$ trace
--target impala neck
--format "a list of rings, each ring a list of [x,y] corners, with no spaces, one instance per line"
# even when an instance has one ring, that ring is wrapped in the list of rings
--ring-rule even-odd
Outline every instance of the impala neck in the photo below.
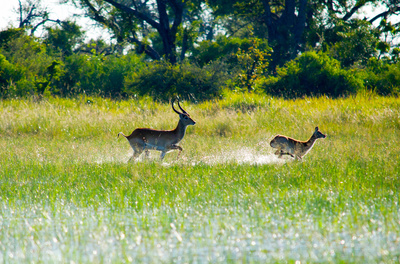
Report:
[[[175,131],[176,135],[177,133],[177,139],[178,137],[179,141],[184,137],[187,126],[187,125],[184,124],[182,120],[179,120],[178,124],[174,131]]]
[[[305,142],[305,145],[307,149],[311,148],[314,144],[317,139],[318,138],[314,135],[316,134],[313,134],[308,141]]]

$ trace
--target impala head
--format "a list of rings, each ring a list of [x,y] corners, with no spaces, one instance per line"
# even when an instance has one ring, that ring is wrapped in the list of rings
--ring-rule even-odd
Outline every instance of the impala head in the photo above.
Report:
[[[172,109],[179,115],[180,119],[180,120],[185,126],[190,125],[195,125],[196,123],[185,110],[181,107],[179,102],[179,98],[176,100],[178,101],[178,105],[182,112],[177,111],[174,107],[174,103],[176,99],[172,101]]]
[[[316,127],[315,130],[314,135],[317,139],[320,138],[326,138],[326,135],[320,132],[318,127]]]

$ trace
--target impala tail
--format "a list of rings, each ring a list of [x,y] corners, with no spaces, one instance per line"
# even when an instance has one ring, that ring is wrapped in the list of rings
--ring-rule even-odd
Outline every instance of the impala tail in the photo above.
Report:
[[[118,138],[120,134],[126,138],[129,136],[126,136],[123,132],[119,132],[117,136]]]

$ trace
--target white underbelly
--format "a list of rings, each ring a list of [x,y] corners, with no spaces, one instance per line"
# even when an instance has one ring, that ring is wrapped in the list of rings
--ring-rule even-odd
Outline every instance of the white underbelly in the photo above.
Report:
[[[153,150],[164,151],[166,150],[165,146],[153,145],[154,144],[145,143],[144,147],[146,148],[144,149],[149,149]]]

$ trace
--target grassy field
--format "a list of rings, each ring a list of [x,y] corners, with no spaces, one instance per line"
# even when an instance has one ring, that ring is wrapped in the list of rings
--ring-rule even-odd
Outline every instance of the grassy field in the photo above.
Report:
[[[127,163],[132,153],[126,138],[116,138],[119,131],[129,134],[137,126],[172,130],[179,119],[168,104],[161,104],[148,99],[117,101],[96,98],[27,100],[0,101],[0,262],[9,263],[400,263],[400,99],[380,97],[367,94],[343,99],[309,98],[290,101],[253,95],[232,95],[220,100],[193,104],[184,101],[182,105],[198,124],[188,127],[186,136],[180,144],[184,150],[179,160],[175,159],[178,152],[169,152],[163,162],[158,161],[159,152],[153,152],[149,160]],[[310,137],[316,125],[328,137],[319,141],[301,163],[290,158],[277,159],[268,142],[278,133],[305,140]]]

